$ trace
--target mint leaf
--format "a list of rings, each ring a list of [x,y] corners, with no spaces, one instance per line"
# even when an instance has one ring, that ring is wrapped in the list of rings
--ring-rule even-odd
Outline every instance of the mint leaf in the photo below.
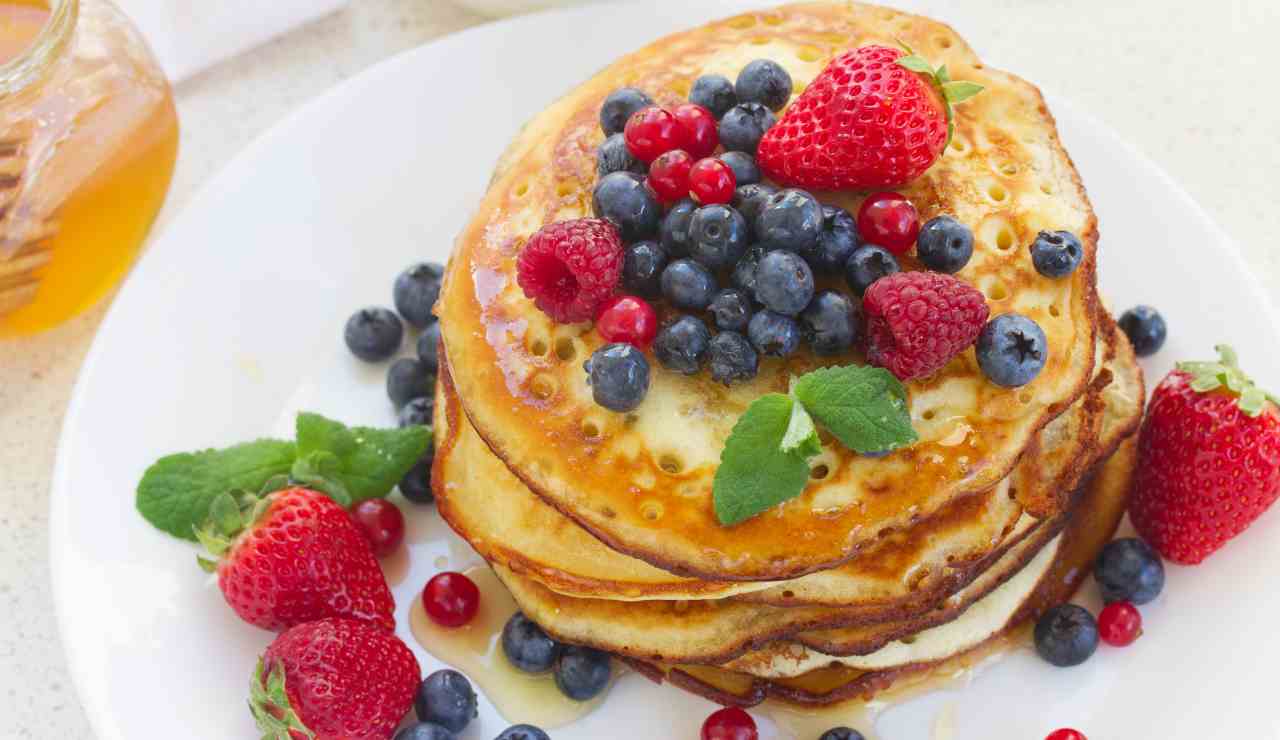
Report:
[[[796,449],[784,451],[781,444],[791,425],[794,400],[788,396],[774,393],[762,396],[752,403],[739,419],[726,442],[713,485],[713,502],[718,521],[727,526],[739,523],[802,493],[811,471],[805,457]]]
[[[412,466],[423,457],[431,441],[431,430],[423,425],[394,429],[379,429],[363,427],[347,427],[339,422],[311,413],[300,413],[296,419],[297,456],[310,469],[304,471],[339,483],[353,502],[387,495]]]
[[[918,438],[911,424],[905,387],[888,370],[866,366],[846,366],[820,369],[806,374],[796,382],[792,392],[806,410],[846,446],[860,453],[873,453],[896,449],[915,442]]]
[[[780,445],[780,449],[784,452],[796,451],[806,458],[820,453],[821,447],[819,438],[811,417],[800,403],[793,403],[787,428]]]
[[[219,495],[234,489],[258,491],[271,477],[288,473],[294,461],[296,447],[291,442],[263,439],[220,450],[211,449],[197,452],[170,455],[160,459],[146,470],[137,488],[135,505],[144,518],[158,528],[175,536],[195,541],[194,528],[205,523],[211,502]]]
[[[339,477],[342,471],[342,463],[335,454],[326,450],[317,450],[295,461],[290,474],[291,481],[302,484],[326,494],[341,506],[348,507],[353,503],[350,493]]]

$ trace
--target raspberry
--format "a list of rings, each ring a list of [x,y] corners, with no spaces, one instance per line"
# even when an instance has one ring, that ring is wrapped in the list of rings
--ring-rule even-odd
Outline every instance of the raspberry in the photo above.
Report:
[[[623,245],[617,229],[607,221],[599,219],[578,219],[547,224],[532,236],[518,257],[517,280],[524,293],[540,309],[559,323],[576,323],[592,319],[606,300],[612,295],[620,277],[624,259]]]
[[[974,288],[950,275],[926,272],[893,273],[872,283],[864,295],[863,307],[867,322],[867,358],[871,364],[886,368],[903,381],[932,374],[975,342],[990,313],[984,296]]]

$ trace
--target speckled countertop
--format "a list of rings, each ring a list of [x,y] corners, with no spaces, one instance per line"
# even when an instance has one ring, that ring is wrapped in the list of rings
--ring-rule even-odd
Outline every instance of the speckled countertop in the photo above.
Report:
[[[1280,4],[1270,0],[1226,0],[1216,3],[1167,0],[1032,2],[1025,0],[956,0],[938,3],[941,16],[969,38],[985,57],[1084,107],[1169,171],[1238,242],[1272,299],[1280,300],[1280,113],[1280,99],[1265,84],[1275,38],[1280,34]],[[72,690],[57,636],[49,587],[47,525],[49,479],[62,417],[77,374],[106,306],[33,340],[0,341],[0,738],[90,738],[92,734]],[[441,0],[354,0],[348,10],[302,29],[182,84],[176,91],[183,128],[181,157],[161,228],[220,166],[261,132],[303,102],[386,56],[484,20]],[[1125,246],[1150,250],[1152,260],[1162,259],[1159,243]]]

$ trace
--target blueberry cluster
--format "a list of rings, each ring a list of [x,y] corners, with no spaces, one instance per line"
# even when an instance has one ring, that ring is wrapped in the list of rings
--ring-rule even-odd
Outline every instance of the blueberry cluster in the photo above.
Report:
[[[548,636],[537,624],[518,611],[508,620],[501,633],[501,645],[508,662],[519,671],[531,674],[542,674],[552,672],[557,686],[564,695],[576,701],[586,701],[595,697],[607,686],[612,674],[610,657],[608,653],[586,647],[562,644]]]

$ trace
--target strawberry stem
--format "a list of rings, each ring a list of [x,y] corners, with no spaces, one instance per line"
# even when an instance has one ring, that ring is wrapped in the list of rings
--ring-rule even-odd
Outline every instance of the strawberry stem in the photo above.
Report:
[[[285,676],[283,666],[277,661],[263,681],[264,661],[259,659],[251,684],[250,709],[264,740],[291,740],[295,738],[304,738],[313,739],[317,736],[303,722],[289,701],[285,685]]]
[[[955,116],[953,106],[974,96],[984,89],[982,85],[968,81],[952,81],[945,64],[936,69],[924,58],[916,54],[906,43],[899,39],[897,43],[907,53],[896,60],[897,64],[911,71],[924,75],[942,100],[947,120],[947,139],[944,145],[944,151],[953,138]]]
[[[1200,393],[1204,393],[1220,390],[1237,398],[1237,404],[1243,413],[1250,417],[1260,416],[1268,401],[1276,405],[1280,405],[1280,399],[1258,387],[1254,382],[1238,365],[1238,355],[1232,347],[1224,343],[1215,347],[1219,355],[1219,361],[1203,361],[1183,362],[1177,363],[1177,369],[1191,376],[1191,388]]]

